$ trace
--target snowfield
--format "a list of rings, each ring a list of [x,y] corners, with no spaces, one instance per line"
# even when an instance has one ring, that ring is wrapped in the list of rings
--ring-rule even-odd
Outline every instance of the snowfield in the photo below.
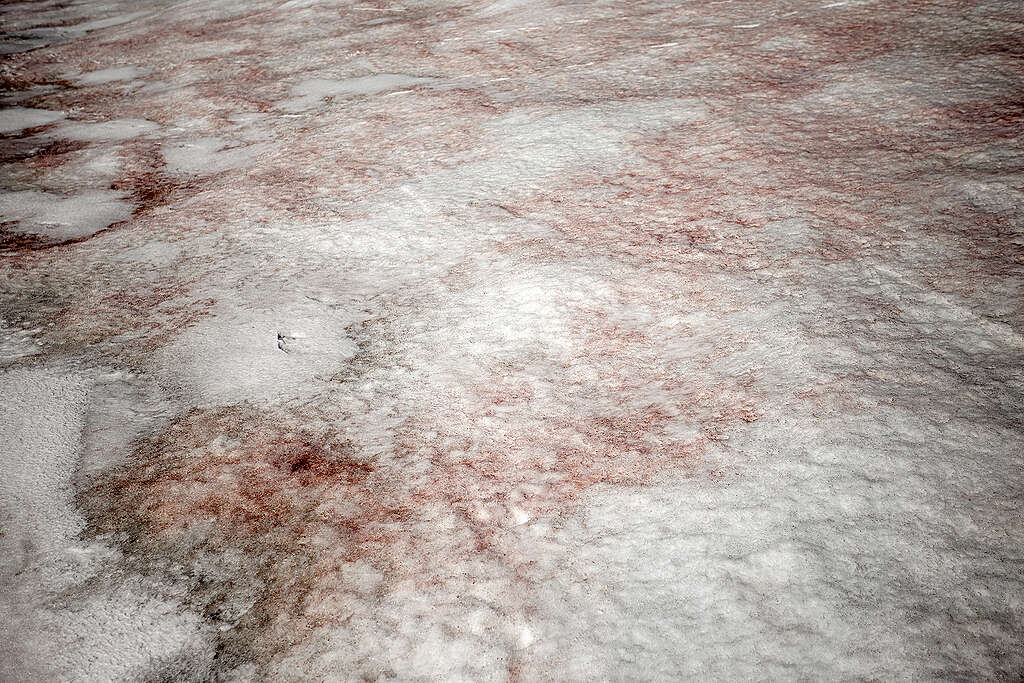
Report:
[[[1024,672],[1024,10],[1017,1],[739,0],[287,0],[34,0],[0,6],[0,647],[0,681],[333,681],[1020,680]]]

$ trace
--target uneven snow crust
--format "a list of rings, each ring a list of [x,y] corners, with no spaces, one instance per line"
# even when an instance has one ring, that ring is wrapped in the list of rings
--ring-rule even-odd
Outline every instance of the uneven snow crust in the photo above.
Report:
[[[3,89],[0,100],[0,518],[0,679],[13,681],[178,680],[1018,680],[1024,670],[1024,291],[1023,14],[1017,2],[555,2],[109,1],[41,2],[0,6]]]

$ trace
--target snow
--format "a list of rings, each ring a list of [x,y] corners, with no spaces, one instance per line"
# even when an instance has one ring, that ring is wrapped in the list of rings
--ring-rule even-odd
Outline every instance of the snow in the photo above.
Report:
[[[85,22],[73,25],[70,29],[80,31],[94,31],[122,25],[132,22],[147,15],[148,11],[138,11]]]
[[[0,515],[0,680],[1015,680],[1024,668],[1024,520],[1023,184],[1015,3],[991,0],[956,7],[869,3],[557,3],[521,0],[379,3],[88,0],[3,6],[6,108],[0,112]]]
[[[21,107],[11,107],[0,110],[0,133],[9,133],[39,126],[47,125],[64,118],[65,113],[45,110]]]
[[[366,76],[336,80],[332,79],[312,79],[296,84],[292,90],[294,97],[281,105],[285,111],[298,112],[315,107],[318,102],[326,98],[368,96],[417,86],[430,83],[433,79],[400,74],[375,74]]]
[[[84,398],[83,386],[70,379],[23,371],[4,375],[6,400],[2,417],[4,452],[1,491],[4,502],[6,556],[13,559],[11,566],[20,566],[30,560],[26,553],[51,553],[82,530],[82,521],[73,508],[68,478],[74,467],[77,441]]]
[[[115,82],[134,81],[150,73],[150,70],[128,65],[124,66],[116,66],[89,72],[81,75],[75,81],[80,85],[94,85],[105,84]]]
[[[122,141],[159,130],[159,125],[152,122],[138,119],[122,119],[99,122],[66,121],[52,130],[51,135],[55,137],[90,142],[103,142]]]
[[[115,561],[110,549],[78,539],[86,524],[74,505],[73,481],[90,397],[89,382],[76,374],[33,370],[12,370],[0,375],[0,389],[7,398],[0,419],[0,489],[5,532],[1,538],[5,562],[0,578],[4,589],[0,595],[0,608],[5,614],[0,649],[0,676],[12,680],[129,680],[143,677],[154,662],[190,651],[197,660],[183,667],[185,672],[201,671],[210,656],[197,617],[177,614],[178,604],[150,599],[146,585],[110,587],[100,577]],[[60,609],[62,595],[69,593],[80,596],[72,610]]]
[[[195,174],[218,173],[226,170],[245,167],[253,162],[265,147],[260,145],[252,145],[232,146],[230,141],[215,137],[204,137],[170,144],[163,147],[162,154],[168,171],[177,174]]]
[[[18,221],[20,232],[28,232],[61,241],[89,236],[108,227],[114,222],[130,218],[132,211],[131,203],[127,201],[123,193],[111,190],[93,190],[66,197],[50,193],[27,190],[6,192],[0,199],[0,217],[6,221]]]

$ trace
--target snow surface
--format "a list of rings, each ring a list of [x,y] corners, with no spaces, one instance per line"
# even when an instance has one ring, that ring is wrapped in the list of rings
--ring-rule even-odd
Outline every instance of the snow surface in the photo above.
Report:
[[[151,72],[147,69],[143,69],[133,66],[116,66],[89,72],[83,74],[76,79],[77,83],[81,85],[94,85],[122,81],[134,81]]]
[[[0,642],[0,676],[5,680],[132,680],[145,678],[155,663],[194,650],[201,659],[204,642],[195,635],[199,627],[198,616],[182,612],[174,601],[154,600],[150,589],[135,579],[110,585],[99,575],[110,562],[110,549],[78,540],[86,522],[75,508],[72,478],[77,468],[90,398],[90,383],[74,373],[22,369],[9,371],[0,380],[5,401],[0,416],[0,498],[3,502],[4,533],[0,539],[4,565],[0,579],[4,584],[0,605],[5,615]],[[76,593],[87,596],[69,607],[63,602]]]
[[[66,197],[33,190],[10,191],[0,197],[0,219],[17,222],[22,231],[62,240],[85,237],[105,228],[117,221],[124,220],[131,216],[131,203],[126,201],[123,193],[110,190],[94,190]]]
[[[53,129],[50,134],[55,137],[88,142],[109,142],[125,140],[156,131],[160,127],[152,122],[135,119],[123,119],[100,122],[65,122]]]
[[[230,141],[215,137],[202,137],[167,145],[161,150],[168,172],[179,174],[204,175],[249,166],[266,146],[254,145],[231,146]]]
[[[0,133],[9,133],[49,124],[64,118],[64,113],[23,107],[12,107],[0,110]]]
[[[371,75],[339,80],[325,79],[312,79],[296,84],[293,88],[294,98],[287,101],[282,105],[286,111],[297,112],[315,107],[317,102],[326,98],[374,95],[429,83],[432,79],[399,74],[375,74]]]
[[[5,63],[0,115],[0,389],[0,681],[522,680],[1018,680],[1024,670],[1024,291],[1024,144],[1020,68],[1024,19],[1018,3],[592,2],[533,0],[395,2],[46,0],[0,7]]]

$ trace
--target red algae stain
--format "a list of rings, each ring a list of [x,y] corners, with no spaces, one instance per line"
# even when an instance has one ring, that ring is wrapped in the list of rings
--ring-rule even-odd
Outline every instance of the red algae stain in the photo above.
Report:
[[[41,170],[55,168],[61,166],[69,161],[71,153],[84,149],[89,145],[85,142],[63,139],[55,140],[41,147],[32,139],[7,141],[0,153],[0,163],[22,162],[27,168],[34,170]]]
[[[0,253],[10,252],[17,253],[42,250],[54,246],[53,242],[36,235],[20,233],[10,229],[3,224],[0,224]],[[7,226],[15,227],[17,223],[8,223]]]
[[[134,215],[137,216],[171,202],[182,184],[158,170],[126,173],[111,185],[111,189],[128,192],[136,204]]]
[[[202,181],[194,179],[179,179],[168,174],[163,170],[164,160],[157,144],[152,142],[133,142],[125,145],[121,152],[124,168],[118,178],[111,184],[110,189],[128,193],[136,205],[133,216],[138,217],[197,193],[202,187]]]
[[[111,350],[114,355],[129,359],[135,358],[140,353],[150,353],[162,347],[199,320],[208,315],[215,301],[207,298],[196,298],[192,293],[193,282],[165,281],[137,286],[110,288],[109,282],[82,287],[51,322],[55,323],[48,337],[55,344],[95,344],[119,338],[116,348]]]
[[[1015,138],[1024,126],[1024,97],[1019,98],[1002,98],[990,100],[960,102],[950,106],[941,112],[941,119],[960,134],[970,134],[973,139],[979,141],[992,141]]]
[[[307,518],[323,501],[327,489],[344,489],[365,513],[376,507],[365,486],[375,470],[374,465],[354,459],[351,445],[336,433],[314,433],[294,425],[288,426],[249,407],[219,409],[209,412],[193,410],[173,424],[167,431],[140,449],[140,463],[122,475],[125,488],[146,493],[128,508],[137,510],[156,534],[173,536],[209,520],[216,523],[216,535],[224,542],[267,534],[296,541],[307,529]]]
[[[139,445],[134,462],[96,482],[80,499],[94,534],[113,534],[144,571],[175,575],[176,571],[192,582],[189,599],[212,620],[221,624],[217,655],[223,667],[254,659],[262,663],[331,617],[306,612],[305,599],[337,564],[368,557],[386,569],[391,541],[387,528],[404,526],[411,513],[375,488],[376,465],[358,459],[351,444],[336,431],[303,427],[304,421],[243,406],[187,413],[154,438]],[[235,552],[245,558],[223,575],[213,576],[194,566],[204,558]],[[234,603],[240,600],[247,605],[240,611]]]
[[[698,461],[712,443],[725,437],[727,432],[757,419],[755,407],[742,400],[727,400],[717,393],[695,396],[693,405],[679,412],[713,413],[713,417],[694,420],[696,436],[684,439],[669,437],[667,429],[674,419],[663,407],[651,405],[631,409],[615,415],[552,419],[532,430],[507,434],[487,443],[449,434],[424,439],[425,429],[405,435],[403,447],[427,453],[432,465],[428,481],[415,489],[418,499],[441,505],[457,513],[475,537],[475,551],[496,551],[500,557],[515,558],[514,542],[507,530],[523,523],[572,513],[596,486],[643,487],[653,485],[668,475],[689,477],[694,475]],[[511,386],[507,392],[492,392],[491,406],[513,406],[530,402],[530,393]],[[492,411],[485,407],[478,416],[466,416],[471,423],[490,417]]]
[[[518,581],[530,581],[529,559],[520,556],[516,526],[571,513],[594,486],[647,486],[668,474],[687,477],[696,459],[726,432],[757,418],[744,392],[691,392],[679,406],[644,405],[607,415],[552,416],[529,428],[489,428],[472,436],[477,426],[494,423],[496,411],[514,410],[528,417],[535,392],[526,381],[496,378],[471,388],[475,403],[451,426],[413,417],[395,429],[393,452],[378,456],[370,455],[336,427],[337,421],[313,409],[269,410],[247,405],[187,412],[154,437],[138,444],[133,461],[101,478],[79,498],[94,534],[111,534],[143,572],[185,575],[193,605],[219,624],[218,659],[225,668],[247,660],[266,668],[283,650],[325,625],[343,623],[352,599],[339,569],[351,562],[367,563],[386,578],[377,590],[388,592],[391,586],[436,582],[436,550],[443,547],[447,563],[473,562],[478,553],[505,566]],[[621,356],[645,340],[639,333],[599,324],[602,330],[583,351]],[[215,576],[199,567],[204,557],[240,553],[242,563]],[[682,439],[669,436],[669,426],[680,414],[696,425],[694,434]],[[249,605],[240,616],[234,604],[241,601]]]
[[[530,407],[538,399],[530,377],[484,375],[463,388],[468,401],[457,413],[419,414],[397,403],[393,412],[408,413],[401,425],[386,429],[389,447],[372,452],[340,428],[346,418],[311,408],[268,409],[245,405],[188,412],[136,448],[133,460],[99,480],[80,498],[94,534],[111,534],[141,570],[187,582],[190,603],[218,626],[218,659],[225,670],[247,660],[267,669],[282,652],[323,625],[342,624],[351,612],[342,567],[358,561],[385,577],[377,590],[384,594],[401,585],[438,583],[437,563],[471,566],[482,558],[501,565],[517,581],[530,581],[517,526],[572,514],[590,493],[603,486],[650,486],[671,476],[691,476],[700,457],[730,432],[758,418],[751,377],[716,380],[714,390],[683,386],[685,380],[644,358],[658,347],[647,331],[618,323],[599,309],[579,311],[569,336],[579,344],[568,362],[591,368],[600,402],[559,403],[553,414]],[[123,182],[144,208],[158,206],[177,190],[161,190],[158,168],[141,163],[148,153],[140,148],[134,170]],[[664,389],[674,403],[665,405],[632,397],[649,387]],[[220,573],[208,570],[209,558],[233,554],[243,559]],[[473,285],[472,274],[452,272],[447,282],[455,292]],[[644,182],[621,189],[643,201]],[[273,187],[274,174],[258,175],[262,187]],[[682,419],[691,429],[681,436],[672,431]],[[630,224],[639,242],[644,243],[643,226]],[[568,393],[584,395],[579,386],[562,386]],[[383,321],[382,340],[394,336]],[[676,292],[689,284],[678,277]],[[369,356],[367,367],[383,361]],[[402,393],[401,382],[390,393]]]

